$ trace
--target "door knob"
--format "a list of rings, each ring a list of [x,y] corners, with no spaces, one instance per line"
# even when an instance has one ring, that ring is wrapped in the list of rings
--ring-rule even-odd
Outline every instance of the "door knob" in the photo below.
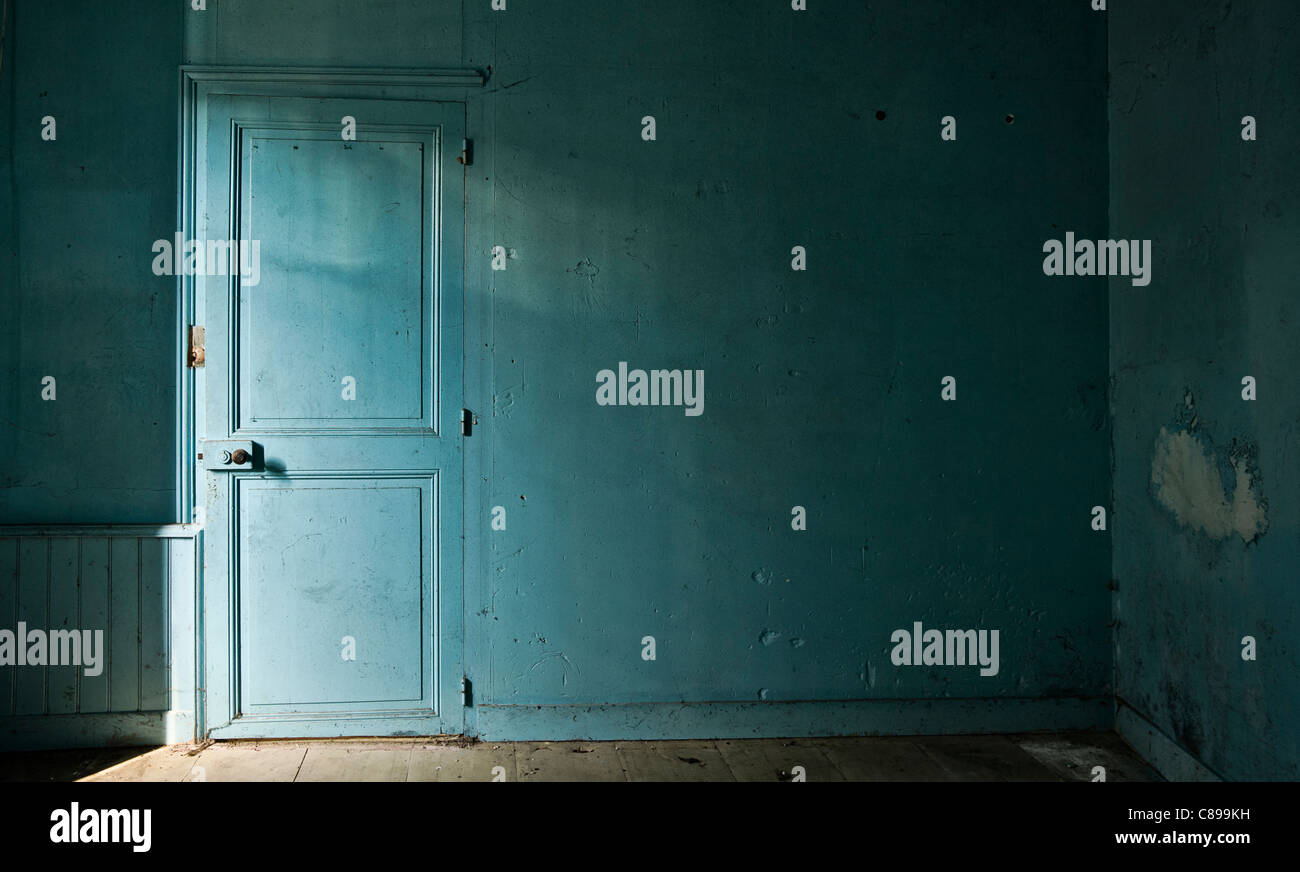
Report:
[[[250,459],[250,455],[245,449],[238,449],[231,454],[231,461],[235,464],[244,464]]]

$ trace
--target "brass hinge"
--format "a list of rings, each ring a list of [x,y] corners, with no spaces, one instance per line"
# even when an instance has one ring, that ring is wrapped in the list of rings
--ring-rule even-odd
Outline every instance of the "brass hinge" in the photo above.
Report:
[[[473,163],[473,142],[469,139],[464,139],[461,153],[457,158],[458,163],[464,166],[471,166]]]
[[[205,330],[203,326],[192,325],[189,329],[189,343],[187,357],[187,366],[191,368],[205,367]]]

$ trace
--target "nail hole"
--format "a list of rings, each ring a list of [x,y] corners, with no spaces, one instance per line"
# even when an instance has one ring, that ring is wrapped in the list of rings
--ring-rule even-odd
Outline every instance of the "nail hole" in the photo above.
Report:
[[[1014,123],[1015,118],[1013,114],[1008,114],[1004,117],[1007,124],[1011,124]]]
[[[884,120],[886,117],[886,113],[882,110],[878,110],[875,114],[876,120]]]

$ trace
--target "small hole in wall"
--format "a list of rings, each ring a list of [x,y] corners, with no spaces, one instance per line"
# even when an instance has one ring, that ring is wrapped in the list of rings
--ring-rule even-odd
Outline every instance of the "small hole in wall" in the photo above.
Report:
[[[882,121],[886,118],[886,114],[884,110],[878,110],[875,114],[876,119]]]
[[[1013,124],[1015,120],[1014,115],[1010,114],[1005,115],[1005,120],[1007,124]]]

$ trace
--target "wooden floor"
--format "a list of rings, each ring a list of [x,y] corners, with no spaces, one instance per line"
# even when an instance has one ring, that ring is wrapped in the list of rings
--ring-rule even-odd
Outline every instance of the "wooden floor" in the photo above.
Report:
[[[219,742],[198,750],[184,745],[158,748],[15,753],[0,754],[0,781],[575,781],[792,781],[801,772],[805,781],[1092,781],[1094,767],[1104,767],[1106,781],[1155,781],[1161,778],[1113,733],[1083,732],[1022,735],[535,743],[468,743],[447,739],[363,739]]]

